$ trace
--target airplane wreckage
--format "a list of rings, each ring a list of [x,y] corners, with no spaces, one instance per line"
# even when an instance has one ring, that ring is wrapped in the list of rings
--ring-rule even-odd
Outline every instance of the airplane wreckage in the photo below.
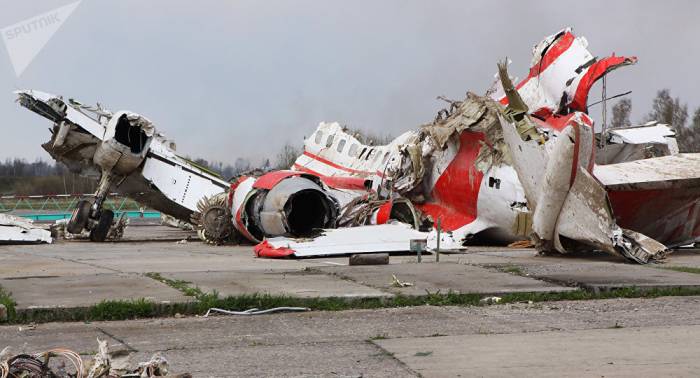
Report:
[[[565,29],[535,45],[529,75],[515,85],[507,71],[507,63],[499,63],[496,82],[483,96],[469,92],[462,101],[448,101],[449,107],[440,111],[433,122],[403,134],[385,146],[364,145],[337,123],[322,123],[305,142],[303,153],[288,170],[251,173],[226,181],[176,154],[174,144],[166,139],[146,117],[126,111],[114,112],[33,90],[18,91],[20,105],[52,121],[51,140],[42,146],[53,158],[79,173],[100,175],[95,201],[81,201],[66,226],[70,233],[89,232],[92,241],[104,241],[115,214],[101,206],[111,189],[178,219],[195,223],[202,239],[215,245],[245,239],[255,244],[255,254],[262,257],[309,256],[355,253],[406,251],[411,239],[425,239],[429,249],[461,250],[470,239],[477,237],[501,244],[529,238],[540,253],[566,253],[574,251],[604,251],[641,264],[663,258],[669,248],[695,242],[700,235],[700,154],[679,154],[672,127],[660,124],[596,131],[588,109],[588,96],[593,84],[613,70],[636,63],[636,57],[613,56],[597,59],[587,49],[587,40]]]

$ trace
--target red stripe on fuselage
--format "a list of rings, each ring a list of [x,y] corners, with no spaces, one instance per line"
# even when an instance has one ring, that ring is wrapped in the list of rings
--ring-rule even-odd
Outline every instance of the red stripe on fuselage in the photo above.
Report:
[[[528,76],[519,83],[516,87],[516,89],[520,89],[530,80],[538,76],[543,72],[566,51],[571,47],[575,39],[574,35],[569,32],[565,32],[565,34],[551,44],[545,54],[537,64],[531,67]],[[499,101],[504,105],[509,104],[506,95]]]
[[[460,134],[460,146],[456,155],[438,179],[431,193],[432,200],[424,204],[416,205],[420,210],[430,215],[437,225],[437,219],[441,219],[441,226],[448,231],[453,231],[475,220],[477,216],[477,204],[480,186],[483,178],[483,173],[476,168],[475,161],[481,146],[480,142],[486,140],[483,133],[465,131]]]
[[[315,160],[325,164],[333,168],[354,174],[359,175],[365,175],[367,176],[372,175],[376,175],[380,177],[384,177],[382,173],[378,171],[373,173],[372,172],[357,170],[351,168],[345,167],[334,162],[326,159],[320,156],[304,150],[303,155],[307,156]]]

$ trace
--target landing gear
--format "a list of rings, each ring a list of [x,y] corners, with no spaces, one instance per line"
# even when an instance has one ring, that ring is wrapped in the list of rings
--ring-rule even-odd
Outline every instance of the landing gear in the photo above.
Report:
[[[114,211],[102,209],[110,188],[112,175],[107,171],[103,171],[95,196],[95,203],[85,200],[79,201],[71,216],[66,229],[70,234],[79,234],[86,230],[90,231],[90,240],[94,242],[101,242],[105,241],[108,235],[114,219]]]
[[[101,213],[97,222],[90,232],[90,240],[94,242],[101,242],[105,241],[107,237],[114,218],[114,214],[112,210],[103,210]]]
[[[72,234],[80,234],[86,227],[88,223],[92,204],[86,200],[80,200],[73,211],[70,219],[68,222],[66,230]]]

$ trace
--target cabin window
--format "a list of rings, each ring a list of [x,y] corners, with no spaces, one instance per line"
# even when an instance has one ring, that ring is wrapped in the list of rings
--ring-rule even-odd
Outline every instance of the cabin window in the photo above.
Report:
[[[386,152],[383,159],[382,160],[382,165],[385,165],[387,162],[389,158],[389,152]]]
[[[330,134],[332,135],[329,135],[326,141],[326,147],[329,148],[332,146],[334,139],[334,135]]]
[[[315,138],[315,143],[320,145],[323,137],[323,132],[317,130]]]
[[[338,144],[337,147],[337,151],[338,153],[342,153],[343,151],[343,149],[346,143],[346,141],[345,139],[341,139]]]
[[[348,151],[348,156],[353,157],[355,157],[358,149],[358,145],[355,143],[353,143],[350,147]]]
[[[373,155],[375,151],[374,149],[370,149],[365,158],[366,161],[368,161]]]
[[[359,156],[359,159],[363,159],[362,158],[365,153],[367,149],[366,147],[364,148],[363,148]]]
[[[378,159],[381,155],[381,151],[379,150],[377,150],[374,156],[373,161],[375,164],[378,160]]]

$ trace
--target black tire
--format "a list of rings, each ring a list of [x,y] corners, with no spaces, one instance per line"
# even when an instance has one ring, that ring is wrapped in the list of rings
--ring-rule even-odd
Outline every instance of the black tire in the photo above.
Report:
[[[87,224],[90,214],[90,210],[92,205],[90,201],[84,200],[80,200],[77,204],[72,213],[71,217],[68,222],[66,229],[69,233],[74,234],[80,234]]]
[[[90,233],[90,240],[94,242],[104,242],[106,239],[113,221],[114,217],[113,211],[109,210],[103,210],[99,218],[98,222],[95,226]]]

